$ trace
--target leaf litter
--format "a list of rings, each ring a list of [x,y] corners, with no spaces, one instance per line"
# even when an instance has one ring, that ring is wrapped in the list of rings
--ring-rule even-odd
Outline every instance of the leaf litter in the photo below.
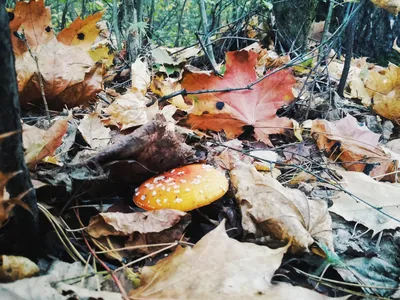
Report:
[[[45,83],[43,90],[51,108],[61,110],[67,107],[60,118],[45,126],[40,121],[24,125],[25,158],[37,187],[38,195],[46,194],[40,208],[51,224],[50,243],[60,245],[61,251],[45,246],[51,257],[61,258],[67,255],[83,264],[71,277],[86,283],[83,287],[67,281],[69,266],[57,261],[53,263],[60,271],[48,270],[46,275],[30,279],[28,285],[46,287],[45,292],[59,300],[67,290],[81,297],[123,298],[122,281],[131,299],[334,299],[347,299],[350,294],[389,297],[396,294],[400,272],[396,266],[399,249],[399,158],[397,66],[379,67],[362,58],[351,62],[346,98],[328,98],[307,85],[308,72],[304,62],[292,68],[291,56],[279,54],[256,43],[246,48],[226,53],[222,76],[217,76],[187,60],[201,56],[199,46],[182,49],[159,47],[129,65],[130,85],[120,92],[115,91],[110,83],[123,73],[109,63],[114,55],[124,55],[109,50],[110,41],[99,36],[103,12],[75,21],[56,36],[52,30],[38,30],[52,25],[50,11],[42,1],[17,2],[14,20],[9,24],[12,31],[24,31],[24,37],[40,62],[38,69],[23,40],[13,36],[20,100],[27,113],[31,103],[40,104],[42,89],[37,76],[42,76]],[[145,212],[132,202],[136,189],[145,181],[150,192],[157,188],[176,194],[175,201],[179,202],[180,185],[186,184],[183,174],[176,174],[177,181],[167,182],[162,174],[193,163],[209,164],[223,172],[230,183],[229,191],[218,200],[204,207],[187,212],[164,209]],[[27,290],[16,281],[13,285],[0,284],[0,295],[25,298]],[[1,224],[6,223],[12,212],[9,206],[24,205],[19,199],[8,199],[1,196]],[[382,138],[383,130],[375,130],[360,114],[368,112],[378,125],[391,120],[394,129]],[[330,64],[331,76],[324,84],[331,90],[345,63],[338,58]],[[336,104],[324,113],[317,111],[330,99]],[[94,281],[112,287],[111,291],[99,291]],[[104,274],[96,269],[96,262],[107,262]],[[2,174],[2,192],[11,174]],[[199,185],[203,175],[190,181],[191,186]],[[303,101],[311,102],[306,111],[297,104]],[[362,101],[362,106],[352,102],[355,97]],[[112,281],[105,275],[114,269]],[[387,7],[387,3],[376,1],[378,6]],[[66,187],[61,195],[56,187]],[[20,267],[9,267],[17,274]],[[22,268],[32,264],[22,261]],[[306,64],[316,64],[311,58]]]

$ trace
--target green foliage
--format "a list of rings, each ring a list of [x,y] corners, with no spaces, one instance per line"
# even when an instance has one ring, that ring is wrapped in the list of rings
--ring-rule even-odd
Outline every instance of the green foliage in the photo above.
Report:
[[[118,13],[119,19],[119,26],[123,37],[126,38],[126,32],[133,29],[132,26],[136,27],[156,44],[168,46],[172,47],[177,46],[187,46],[197,42],[195,32],[202,34],[201,20],[198,0],[142,0],[143,10],[143,20],[138,20],[138,24],[123,24],[122,19],[122,13]],[[227,25],[231,25],[231,31],[234,26],[236,21],[241,22],[249,16],[262,11],[269,11],[272,7],[272,0],[205,0],[208,19],[211,34],[217,33],[222,34],[228,29]],[[112,20],[113,0],[46,0],[46,5],[50,5],[52,10],[52,18],[54,29],[57,31],[61,30],[63,15],[65,16],[65,26],[67,26],[78,16],[84,13],[84,17],[101,10],[106,10],[103,18],[109,22],[109,24],[114,24]],[[124,0],[118,0],[119,12],[124,12]],[[152,2],[154,1],[154,10],[152,10]]]

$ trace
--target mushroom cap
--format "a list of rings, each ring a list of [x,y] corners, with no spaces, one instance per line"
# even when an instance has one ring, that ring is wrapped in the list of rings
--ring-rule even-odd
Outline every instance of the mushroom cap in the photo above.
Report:
[[[228,180],[222,172],[209,165],[203,164],[188,165],[168,171],[158,176],[150,178],[135,190],[135,195],[133,200],[136,205],[146,210],[170,209],[174,209],[182,211],[189,211],[209,204],[221,198],[228,190],[229,184]]]

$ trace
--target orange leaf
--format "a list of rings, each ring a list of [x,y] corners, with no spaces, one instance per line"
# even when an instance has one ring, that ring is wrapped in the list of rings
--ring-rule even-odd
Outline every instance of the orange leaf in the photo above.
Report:
[[[79,17],[73,21],[69,27],[62,30],[57,37],[58,41],[66,45],[71,46],[76,46],[80,47],[83,51],[89,51],[99,34],[100,30],[97,28],[96,23],[101,20],[104,12],[101,11],[97,13],[90,16],[83,20]]]
[[[342,162],[342,166],[349,171],[363,172],[373,177],[385,174],[393,171],[394,165],[393,160],[385,154],[385,153],[378,145],[380,135],[372,132],[368,128],[359,126],[357,120],[349,114],[346,117],[333,123],[325,120],[314,120],[312,126],[311,133],[314,138],[319,149],[325,150],[330,157],[334,160],[338,160]],[[382,179],[384,177],[379,177],[378,180]],[[394,181],[389,178],[388,180]]]
[[[28,2],[18,1],[14,11],[14,19],[9,23],[11,32],[17,32],[22,33],[22,29],[23,27],[25,37],[30,47],[35,48],[39,45],[45,44],[54,38],[54,33],[52,28],[50,7],[45,7],[44,0],[39,0],[37,1],[32,1]],[[28,50],[25,43],[12,34],[11,36],[14,53],[19,56]]]
[[[235,137],[242,132],[238,129],[245,125],[254,125],[256,138],[270,145],[269,134],[283,133],[285,127],[291,127],[290,119],[277,117],[276,112],[283,104],[288,104],[293,100],[292,87],[295,83],[295,79],[289,70],[281,70],[258,83],[250,90],[201,94],[187,96],[196,105],[187,122],[195,128],[216,130],[223,129],[229,137]],[[255,68],[257,61],[257,53],[243,50],[226,53],[226,71],[223,78],[202,73],[185,73],[182,85],[188,92],[210,89],[222,89],[244,87],[257,80]],[[217,102],[219,107],[223,105],[222,109],[217,109]],[[194,114],[203,116],[194,116]]]

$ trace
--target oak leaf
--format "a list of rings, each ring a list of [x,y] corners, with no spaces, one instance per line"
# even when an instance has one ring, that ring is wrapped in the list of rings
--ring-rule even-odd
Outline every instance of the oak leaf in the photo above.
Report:
[[[224,130],[228,137],[233,138],[242,133],[244,124],[254,126],[255,138],[271,145],[268,135],[276,133],[283,133],[285,128],[293,126],[289,119],[277,117],[276,112],[282,105],[291,103],[294,98],[292,91],[295,80],[290,70],[282,70],[264,79],[249,90],[210,93],[187,96],[195,105],[187,121],[194,128],[219,131]],[[226,71],[223,78],[217,76],[200,73],[186,72],[183,78],[182,85],[188,92],[245,87],[257,80],[255,68],[258,55],[254,51],[242,51],[227,52],[226,59]]]

